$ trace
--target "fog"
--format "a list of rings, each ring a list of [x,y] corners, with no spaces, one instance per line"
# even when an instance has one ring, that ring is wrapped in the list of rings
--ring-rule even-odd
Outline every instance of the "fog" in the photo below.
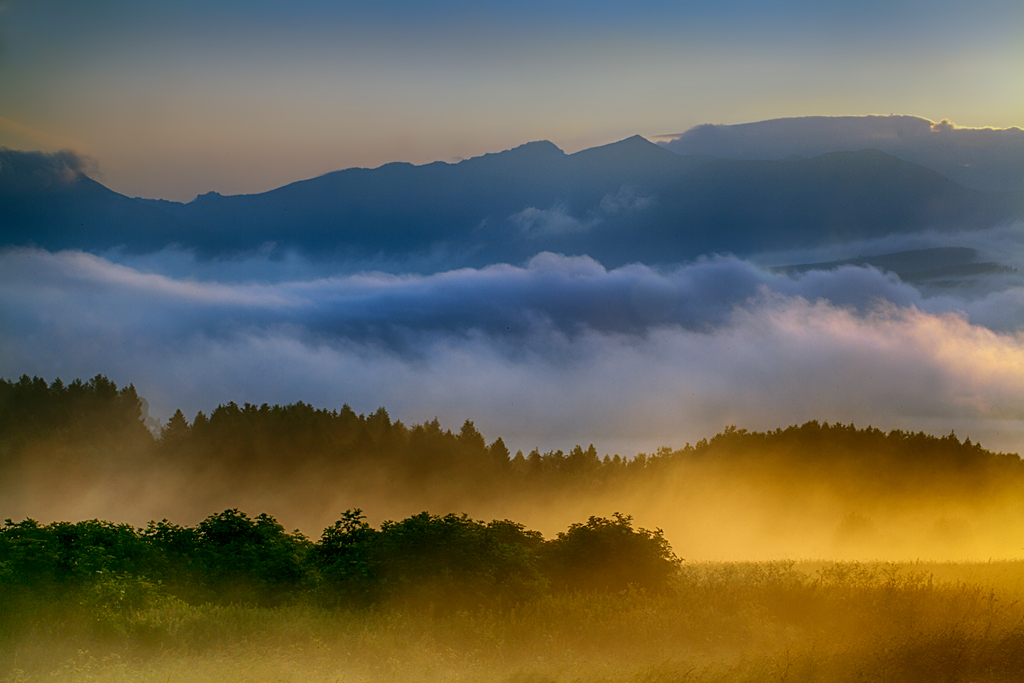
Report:
[[[788,276],[733,257],[713,257],[661,271],[639,264],[608,270],[590,258],[540,254],[522,266],[505,264],[422,276],[363,273],[321,277],[296,258],[283,265],[257,258],[223,265],[225,277],[218,281],[216,262],[198,262],[195,276],[181,276],[182,255],[168,255],[170,275],[161,273],[156,258],[127,265],[86,253],[14,249],[0,253],[0,372],[9,379],[25,373],[67,379],[104,374],[121,384],[134,383],[155,418],[165,420],[179,407],[190,417],[224,402],[287,403],[301,400],[332,409],[347,403],[361,413],[383,406],[409,424],[437,418],[455,427],[468,417],[487,435],[502,436],[513,450],[565,448],[593,442],[601,452],[632,454],[696,440],[730,424],[759,430],[815,419],[944,433],[952,429],[997,450],[1020,450],[1024,347],[1017,329],[1024,317],[1024,290],[1012,277],[982,290],[948,288],[931,294],[874,268],[849,266]],[[1008,230],[989,239],[1017,239],[1018,232]],[[276,268],[286,268],[293,278],[274,277]]]
[[[527,262],[422,275],[398,274],[260,253],[228,260],[203,260],[179,249],[141,256],[13,248],[0,253],[0,375],[71,379],[104,374],[122,386],[132,382],[147,404],[154,429],[180,407],[189,419],[227,403],[284,404],[302,401],[331,410],[348,403],[359,414],[385,406],[393,419],[410,426],[434,420],[455,432],[469,418],[489,442],[500,436],[513,453],[594,445],[598,453],[631,457],[708,438],[729,425],[764,431],[812,420],[967,437],[994,451],[1020,452],[1024,430],[1024,283],[1013,269],[935,284],[909,282],[873,267],[852,265],[787,273],[774,267],[941,246],[965,247],[1009,267],[1019,266],[1020,225],[973,233],[929,235],[740,259],[718,255],[664,269],[635,264],[609,270],[589,257],[541,253]],[[550,534],[593,514],[632,513],[643,526],[663,528],[682,557],[714,559],[793,557],[931,557],[954,559],[1013,556],[1019,549],[1017,494],[1007,488],[962,500],[951,489],[872,493],[884,476],[861,472],[862,493],[832,488],[805,471],[726,472],[695,464],[664,477],[606,487],[515,489],[393,472],[384,465],[324,462],[284,448],[271,464],[142,462],[129,455],[82,456],[41,445],[4,492],[4,516],[50,519],[108,518],[140,524],[164,517],[191,523],[227,506],[271,514],[314,535],[345,509],[361,506],[374,522],[420,512],[466,512],[478,518],[511,518]]]

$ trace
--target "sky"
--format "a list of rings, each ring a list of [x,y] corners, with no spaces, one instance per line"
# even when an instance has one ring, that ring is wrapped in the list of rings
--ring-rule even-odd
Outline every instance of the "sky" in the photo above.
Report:
[[[73,150],[90,158],[92,175],[123,194],[187,201],[203,192],[252,193],[345,167],[460,159],[546,138],[569,152],[639,134],[651,137],[682,132],[700,123],[740,123],[787,116],[903,113],[974,127],[1024,126],[1024,5],[1014,0],[982,0],[971,4],[909,0],[893,2],[635,2],[374,2],[156,2],[149,0],[0,0],[0,145],[18,149]]]

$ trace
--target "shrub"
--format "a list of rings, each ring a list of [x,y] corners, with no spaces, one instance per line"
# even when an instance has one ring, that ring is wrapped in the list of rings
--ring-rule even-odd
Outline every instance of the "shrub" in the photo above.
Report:
[[[612,519],[591,516],[586,523],[575,523],[542,546],[543,564],[553,587],[562,590],[591,592],[605,590],[620,591],[632,586],[654,592],[661,592],[668,588],[679,567],[680,559],[676,557],[661,530],[633,529],[631,516],[615,513]]]

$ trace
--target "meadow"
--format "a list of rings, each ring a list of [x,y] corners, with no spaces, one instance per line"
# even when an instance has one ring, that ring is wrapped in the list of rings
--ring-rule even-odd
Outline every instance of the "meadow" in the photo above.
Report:
[[[531,683],[573,681],[617,682],[734,681],[1018,681],[1024,666],[1024,562],[960,563],[809,563],[782,561],[750,563],[683,563],[669,591],[563,592],[543,595],[510,607],[451,611],[425,605],[338,609],[300,599],[273,607],[232,604],[189,604],[154,587],[107,582],[73,602],[35,602],[28,611],[4,615],[6,630],[0,652],[0,679],[7,681],[445,681]]]

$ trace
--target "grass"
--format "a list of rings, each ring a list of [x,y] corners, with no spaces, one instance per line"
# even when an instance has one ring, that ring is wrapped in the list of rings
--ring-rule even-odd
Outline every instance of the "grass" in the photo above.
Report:
[[[5,616],[15,622],[0,641],[0,681],[103,681],[376,682],[380,681],[548,683],[581,681],[599,683],[754,682],[971,682],[1020,681],[1024,664],[1024,562],[879,564],[763,562],[685,564],[675,590],[665,596],[638,593],[547,596],[505,611],[383,608],[354,612],[327,609],[303,602],[275,608],[186,604],[163,593],[154,594],[141,605],[124,606],[108,595],[86,597],[74,604],[33,605],[32,610]]]

